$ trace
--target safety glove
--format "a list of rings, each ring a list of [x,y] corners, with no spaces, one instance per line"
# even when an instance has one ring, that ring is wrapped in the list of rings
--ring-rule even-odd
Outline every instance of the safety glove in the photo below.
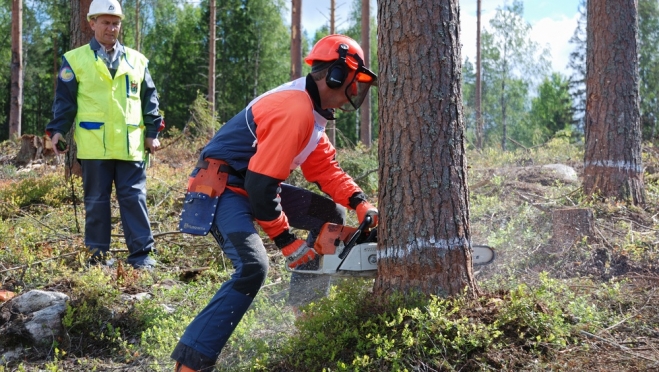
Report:
[[[365,201],[357,205],[356,210],[357,215],[359,223],[361,224],[367,216],[371,216],[371,223],[368,227],[374,227],[378,225],[378,219],[379,213],[377,209],[373,205],[366,201]]]
[[[281,249],[282,253],[286,258],[287,264],[289,268],[294,269],[298,266],[313,260],[317,257],[317,254],[313,248],[308,247],[305,241],[301,239],[297,239]]]

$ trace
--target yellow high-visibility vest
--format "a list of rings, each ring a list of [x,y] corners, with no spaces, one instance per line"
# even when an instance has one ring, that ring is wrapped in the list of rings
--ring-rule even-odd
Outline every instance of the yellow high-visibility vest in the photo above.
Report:
[[[140,91],[148,61],[144,55],[132,49],[125,47],[125,54],[121,58],[114,79],[101,58],[97,58],[88,44],[65,53],[66,59],[70,64],[78,83],[77,102],[78,107],[76,116],[74,137],[77,145],[77,158],[82,159],[109,159],[135,161],[144,161],[145,127],[143,121]]]

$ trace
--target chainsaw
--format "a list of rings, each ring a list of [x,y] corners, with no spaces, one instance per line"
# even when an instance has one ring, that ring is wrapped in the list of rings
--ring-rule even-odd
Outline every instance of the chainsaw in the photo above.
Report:
[[[354,277],[375,278],[377,271],[377,229],[368,229],[372,218],[368,215],[358,228],[332,223],[326,223],[322,228],[314,244],[315,251],[320,255],[319,259],[290,270],[286,264],[288,271],[308,274],[327,275],[338,277]],[[471,245],[473,266],[480,266],[492,263],[496,256],[493,248],[485,245]]]

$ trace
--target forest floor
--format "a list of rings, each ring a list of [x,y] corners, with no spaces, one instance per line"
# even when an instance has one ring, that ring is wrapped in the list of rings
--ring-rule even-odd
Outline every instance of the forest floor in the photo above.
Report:
[[[659,152],[649,144],[643,147],[646,204],[639,206],[584,196],[580,185],[583,157],[582,148],[565,140],[554,140],[542,147],[505,152],[491,150],[468,152],[472,242],[494,246],[498,257],[493,264],[476,268],[476,279],[486,302],[508,301],[520,286],[528,286],[538,299],[531,308],[516,311],[517,321],[531,326],[500,337],[489,347],[465,353],[465,359],[443,362],[410,356],[399,365],[381,361],[379,368],[329,365],[327,371],[393,371],[400,370],[435,371],[659,371]],[[172,371],[169,354],[185,327],[231,273],[230,264],[211,237],[194,238],[177,233],[178,216],[187,180],[203,142],[183,140],[173,141],[153,158],[148,173],[148,204],[159,251],[159,267],[153,272],[137,272],[122,265],[109,269],[87,269],[85,260],[80,182],[63,180],[63,165],[53,164],[53,159],[18,169],[10,162],[21,146],[11,142],[0,143],[0,288],[20,294],[32,289],[59,291],[71,297],[63,322],[67,337],[44,345],[27,345],[22,339],[0,334],[0,356],[17,349],[21,357],[0,364],[0,371]],[[272,362],[303,325],[286,304],[288,273],[282,269],[282,255],[269,245],[271,268],[263,290],[219,357],[218,371],[276,370],[306,370]],[[363,188],[376,198],[377,172],[371,172],[377,151],[360,149],[340,153],[341,164],[358,179]],[[575,221],[575,226],[589,228],[587,236],[574,239],[574,231],[556,229],[556,222],[564,209],[588,210],[593,216],[591,221]],[[559,316],[567,334],[539,333],[534,327],[542,328],[556,319],[536,316],[553,314],[554,304],[565,311]],[[121,263],[126,254],[115,204],[112,251]],[[570,166],[577,176],[553,172],[553,164]],[[491,316],[483,309],[464,309],[464,314]],[[369,288],[373,281],[359,280],[350,283]],[[295,173],[292,182],[306,186]],[[0,316],[0,333],[5,320]],[[351,214],[349,224],[356,223]]]

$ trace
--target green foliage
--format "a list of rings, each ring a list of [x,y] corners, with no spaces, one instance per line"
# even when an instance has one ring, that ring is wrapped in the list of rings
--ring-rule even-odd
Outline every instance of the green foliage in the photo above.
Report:
[[[548,51],[540,49],[538,44],[527,39],[531,26],[522,18],[523,6],[520,1],[515,1],[511,4],[498,9],[495,16],[490,22],[490,29],[483,30],[482,41],[482,106],[485,143],[491,145],[500,144],[503,149],[507,149],[508,137],[528,145],[536,143],[541,134],[536,130],[527,127],[527,115],[529,108],[529,89],[533,86],[534,78],[543,76],[549,70]],[[471,88],[465,90],[469,93]]]
[[[659,57],[656,52],[656,47],[659,42],[659,5],[656,1],[648,0],[638,0],[638,38],[639,60],[639,90],[641,117],[641,125],[644,138],[652,140],[657,137],[657,117],[659,117],[659,109],[657,106],[659,87]]]
[[[28,207],[32,205],[43,204],[53,207],[61,206],[65,202],[71,200],[71,186],[61,174],[53,174],[42,177],[34,178],[26,178],[15,183],[13,187],[4,188],[0,189],[0,219],[5,219],[14,216],[22,208]],[[74,178],[75,186],[80,192],[81,182],[79,178]]]
[[[217,17],[217,35],[218,39],[216,73],[221,78],[217,80],[217,110],[220,121],[225,122],[238,113],[255,97],[289,80],[290,66],[290,37],[288,29],[284,24],[280,11],[284,5],[282,0],[256,0],[247,2],[240,0],[218,2]]]
[[[152,31],[146,34],[141,50],[150,61],[149,68],[159,94],[160,107],[165,113],[167,127],[182,130],[189,117],[189,106],[195,101],[199,89],[206,90],[207,84],[207,62],[206,47],[202,41],[207,39],[207,29],[200,25],[208,25],[208,20],[204,21],[202,15],[202,8],[186,2],[180,2],[175,0],[153,2],[152,20],[146,19]],[[126,42],[133,42],[130,38]]]
[[[102,339],[107,329],[104,327],[111,316],[111,308],[118,297],[119,293],[118,289],[113,285],[112,277],[105,272],[99,267],[95,267],[88,271],[82,273],[74,279],[73,304],[67,304],[67,310],[62,320],[62,324],[70,331],[81,332],[88,332],[92,335]]]
[[[554,72],[548,79],[546,77],[538,89],[538,96],[532,100],[532,106],[529,118],[530,121],[529,126],[539,128],[543,134],[543,140],[554,135],[556,133],[561,130],[569,129],[571,124],[574,110],[571,98],[569,94],[569,81],[559,73]]]
[[[210,139],[220,127],[220,125],[214,117],[211,108],[210,104],[204,95],[198,92],[197,97],[190,106],[190,119],[186,126],[195,137],[200,137],[206,140]]]
[[[490,350],[505,349],[517,344],[522,344],[541,354],[548,352],[547,346],[564,347],[577,341],[577,331],[581,329],[589,330],[606,325],[612,315],[571,290],[567,285],[541,274],[539,286],[531,287],[523,284],[510,291],[504,298],[483,297],[474,301],[461,296],[453,299],[431,298],[392,295],[384,299],[375,299],[366,287],[348,283],[340,286],[326,299],[305,308],[305,315],[297,323],[298,332],[279,352],[279,357],[271,363],[282,370],[295,371],[313,370],[324,371],[412,371],[420,365],[439,370],[457,370],[469,360]],[[487,360],[480,360],[486,366]]]

